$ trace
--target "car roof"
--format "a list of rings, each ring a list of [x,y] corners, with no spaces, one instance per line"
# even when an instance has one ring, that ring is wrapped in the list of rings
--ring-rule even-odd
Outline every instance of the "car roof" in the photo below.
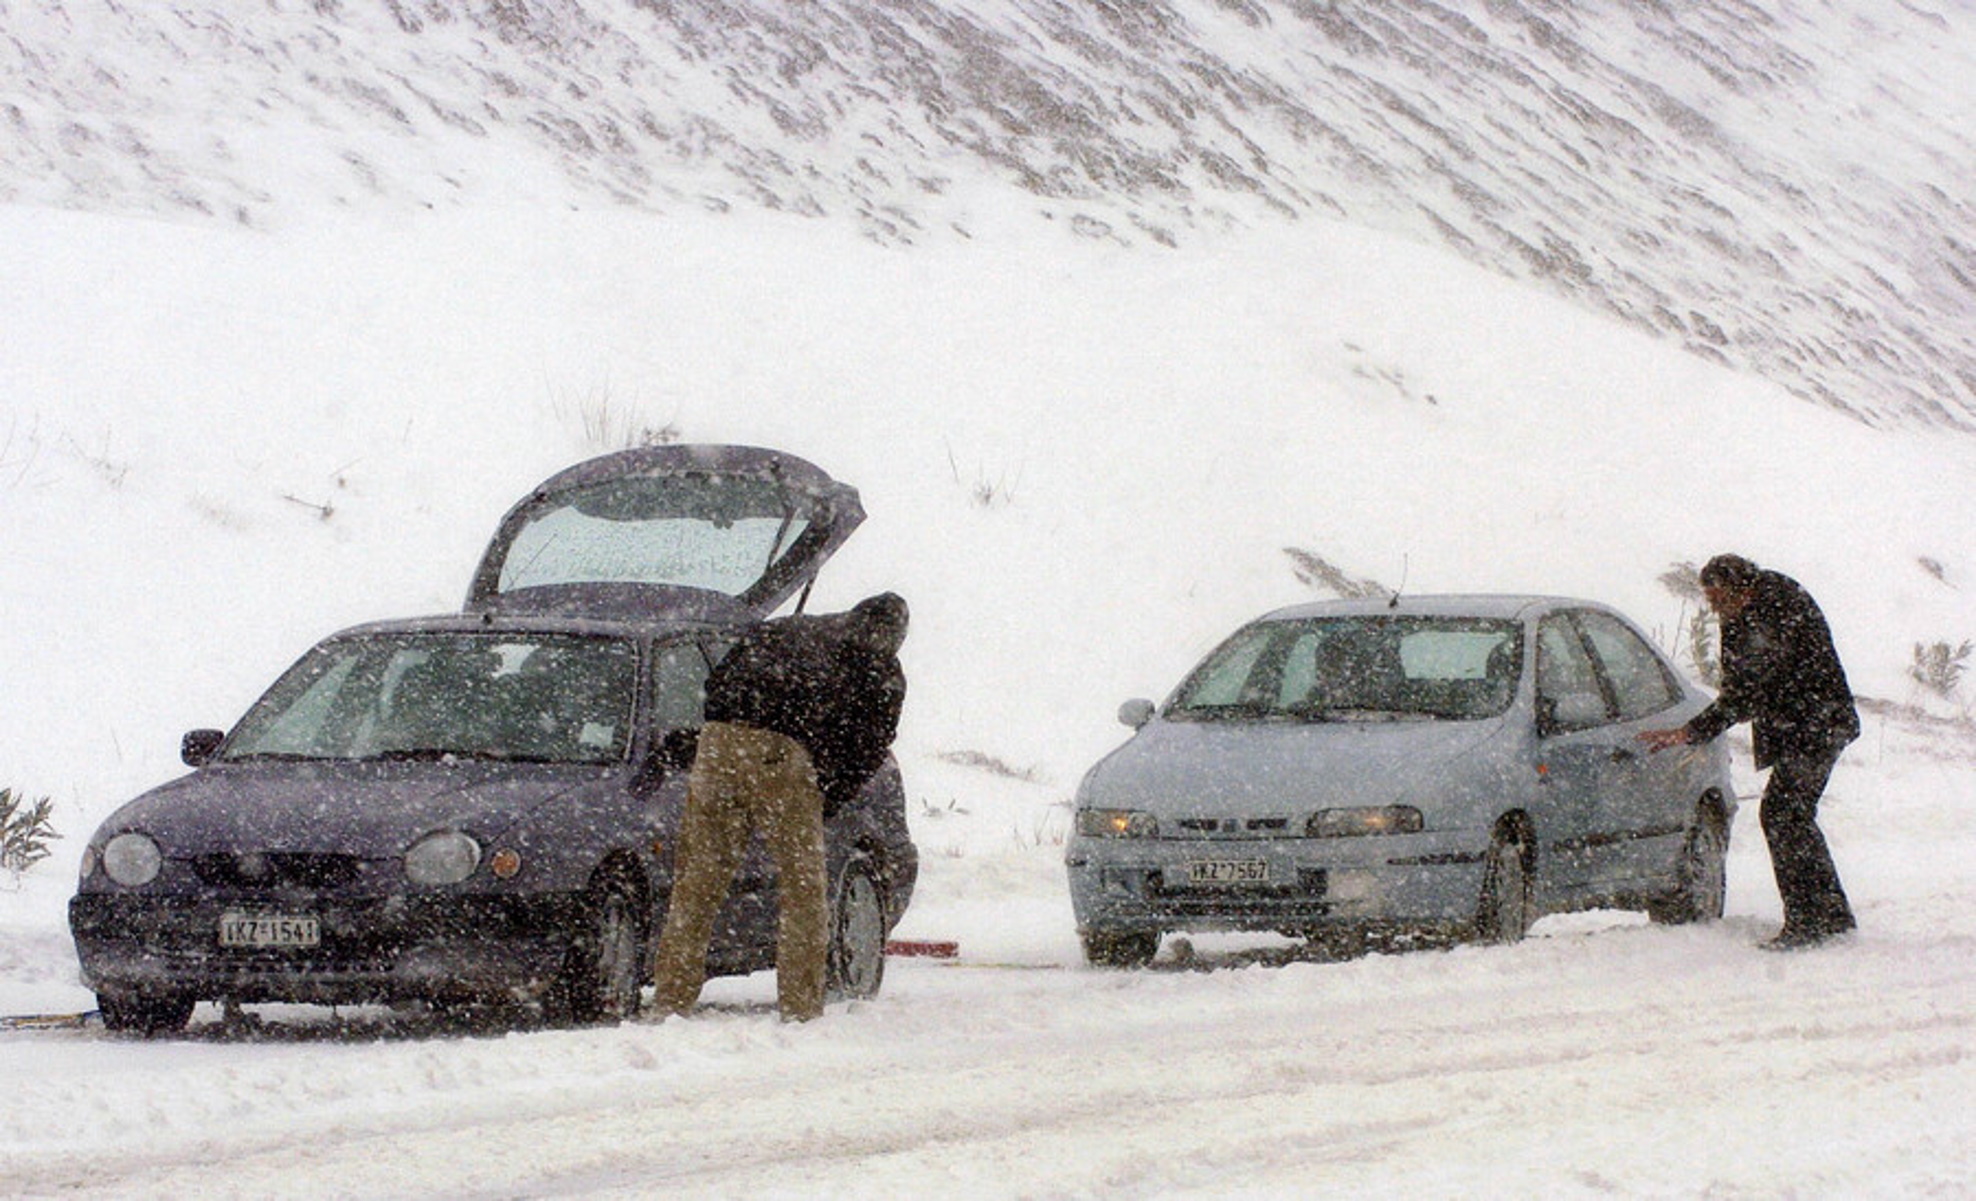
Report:
[[[1551,595],[1496,593],[1401,595],[1396,597],[1362,598],[1309,602],[1276,609],[1263,615],[1261,621],[1289,620],[1329,616],[1379,616],[1460,616],[1522,620],[1533,612],[1546,612],[1561,608],[1583,608],[1612,612],[1609,606],[1593,601]]]
[[[518,612],[510,613],[443,614],[372,621],[338,630],[324,641],[410,634],[473,634],[556,635],[628,638],[662,637],[672,634],[719,631],[736,623],[714,621],[682,620],[671,616],[649,617],[627,616],[575,616],[559,613]]]

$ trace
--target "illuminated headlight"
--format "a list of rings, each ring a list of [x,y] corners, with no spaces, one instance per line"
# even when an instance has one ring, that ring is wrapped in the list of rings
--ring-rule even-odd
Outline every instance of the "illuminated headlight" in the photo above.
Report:
[[[411,847],[404,856],[404,867],[407,880],[420,885],[446,885],[457,884],[471,876],[478,866],[481,858],[481,848],[471,837],[456,831],[442,831],[427,835]]]
[[[1077,832],[1084,836],[1098,838],[1148,838],[1158,836],[1158,824],[1151,814],[1139,811],[1112,809],[1079,809],[1076,814]]]
[[[1338,837],[1416,833],[1424,828],[1423,816],[1419,810],[1410,806],[1389,806],[1328,809],[1312,815],[1307,826],[1307,835],[1311,837]]]
[[[157,877],[162,865],[162,854],[156,842],[148,836],[140,833],[128,832],[116,836],[107,843],[102,852],[102,867],[114,882],[125,887],[137,887],[147,884]]]

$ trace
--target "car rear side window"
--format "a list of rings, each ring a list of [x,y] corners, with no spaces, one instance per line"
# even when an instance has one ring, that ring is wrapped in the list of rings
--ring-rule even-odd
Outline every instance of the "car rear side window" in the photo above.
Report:
[[[1612,716],[1588,650],[1568,615],[1555,614],[1543,620],[1538,631],[1537,683],[1540,716],[1553,733],[1587,729],[1607,723]]]
[[[1584,611],[1577,614],[1578,621],[1614,690],[1621,720],[1635,720],[1670,708],[1681,699],[1681,693],[1659,656],[1635,633],[1613,617],[1596,611]]]

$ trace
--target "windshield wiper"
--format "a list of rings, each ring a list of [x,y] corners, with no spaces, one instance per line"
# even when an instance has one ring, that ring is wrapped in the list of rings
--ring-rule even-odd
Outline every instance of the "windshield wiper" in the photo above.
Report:
[[[1184,706],[1176,706],[1168,716],[1194,720],[1221,720],[1233,718],[1261,719],[1271,716],[1274,710],[1265,703],[1252,701],[1226,704]]]

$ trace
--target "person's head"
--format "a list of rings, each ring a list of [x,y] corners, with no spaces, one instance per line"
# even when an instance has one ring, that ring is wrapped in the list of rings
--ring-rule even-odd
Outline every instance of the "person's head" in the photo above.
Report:
[[[894,593],[885,592],[861,601],[850,611],[849,638],[876,653],[886,655],[896,654],[905,640],[909,619],[908,605],[903,598]]]
[[[1709,560],[1699,572],[1699,581],[1709,607],[1724,618],[1733,618],[1747,605],[1754,594],[1760,568],[1751,560],[1735,554],[1719,554]]]

